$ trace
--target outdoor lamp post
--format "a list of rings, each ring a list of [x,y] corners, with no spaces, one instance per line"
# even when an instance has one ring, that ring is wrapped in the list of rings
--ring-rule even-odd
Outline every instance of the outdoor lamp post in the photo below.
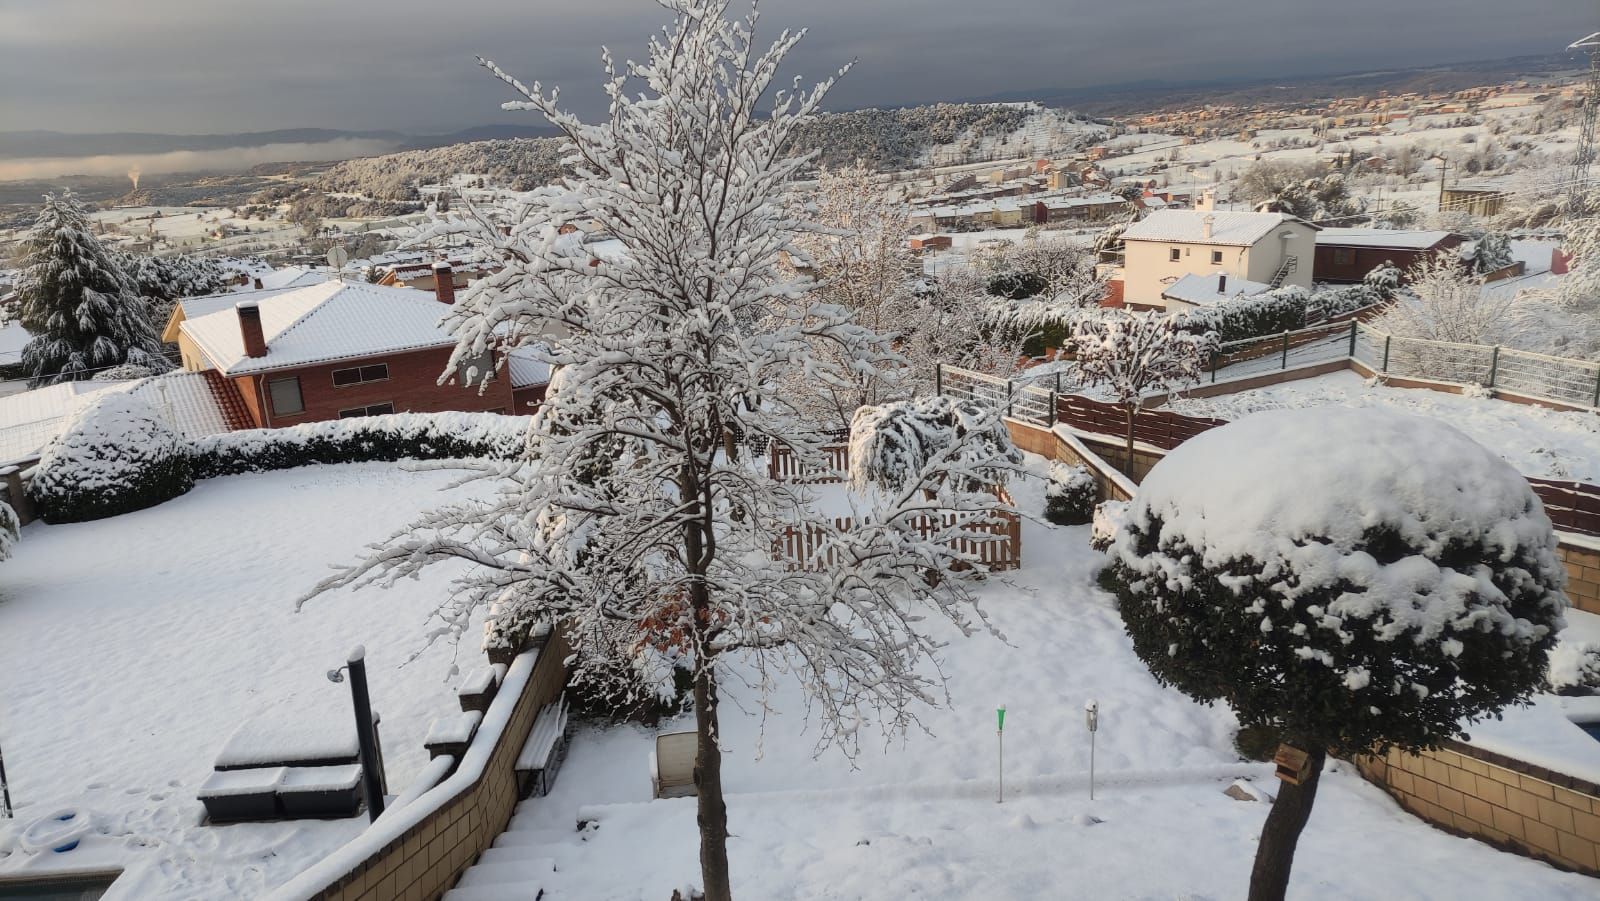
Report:
[[[997,726],[998,760],[997,803],[1003,803],[1003,731],[1006,709],[1003,705],[997,708]]]
[[[1089,799],[1094,800],[1095,758],[1095,736],[1098,726],[1098,704],[1096,700],[1091,699],[1085,704],[1086,723],[1090,736]]]
[[[384,810],[383,782],[381,772],[382,763],[378,755],[364,661],[364,646],[358,645],[349,655],[346,666],[327,671],[328,680],[336,683],[344,681],[343,669],[349,671],[357,737],[362,770],[364,789],[370,821],[376,821]]]
[[[0,814],[5,818],[10,819],[14,817],[14,811],[9,790],[9,786],[4,769],[3,753],[0,753]]]

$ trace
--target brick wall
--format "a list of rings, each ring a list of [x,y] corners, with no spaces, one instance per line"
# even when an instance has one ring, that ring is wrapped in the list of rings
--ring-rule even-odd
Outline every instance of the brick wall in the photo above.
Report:
[[[339,879],[313,893],[298,896],[317,901],[434,901],[450,888],[462,873],[502,833],[519,799],[514,765],[539,709],[556,698],[564,687],[567,673],[565,659],[571,651],[559,631],[547,638],[526,684],[478,779]]]
[[[1567,595],[1574,608],[1600,615],[1600,550],[1571,544],[1563,544],[1558,547],[1558,554],[1565,564],[1568,574]]]
[[[395,412],[495,411],[511,413],[513,404],[509,378],[503,370],[481,395],[478,385],[436,384],[440,373],[446,370],[453,348],[447,347],[372,357],[263,375],[251,380],[239,379],[241,392],[261,427],[280,427],[338,418],[340,410],[392,402]],[[266,381],[291,376],[298,376],[304,410],[299,414],[285,415],[272,412],[267,396]],[[389,376],[386,380],[342,387],[333,386],[333,370],[380,363],[387,364]]]
[[[1479,839],[1498,847],[1544,860],[1563,868],[1600,876],[1600,787],[1453,741],[1444,748],[1410,755],[1393,749],[1384,757],[1361,757],[1355,762],[1363,775],[1389,792],[1408,811],[1448,831]]]
[[[1038,426],[1007,418],[1006,423],[1013,442],[1018,448],[1059,462],[1085,466],[1094,477],[1099,487],[1099,499],[1129,500],[1130,496],[1111,478],[1107,477],[1106,470],[1111,468],[1109,463],[1102,459],[1086,457],[1051,431]],[[1091,453],[1099,453],[1100,449],[1091,447]]]

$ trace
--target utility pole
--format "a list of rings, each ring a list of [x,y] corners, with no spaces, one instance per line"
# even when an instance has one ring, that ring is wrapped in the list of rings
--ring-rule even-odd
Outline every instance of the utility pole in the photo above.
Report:
[[[1569,186],[1569,205],[1576,208],[1586,191],[1589,168],[1595,157],[1596,129],[1597,114],[1600,114],[1600,31],[1572,43],[1567,50],[1587,52],[1589,64],[1582,109],[1577,150]]]
[[[1438,207],[1440,213],[1444,212],[1444,206],[1446,175],[1448,167],[1448,161],[1442,156],[1440,156],[1441,169],[1440,176],[1439,196]]]

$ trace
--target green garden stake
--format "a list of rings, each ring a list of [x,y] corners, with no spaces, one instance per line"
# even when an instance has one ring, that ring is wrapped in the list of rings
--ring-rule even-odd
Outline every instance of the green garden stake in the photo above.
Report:
[[[997,803],[1003,803],[1003,730],[1006,710],[1004,706],[999,706],[997,710],[997,738],[999,754],[998,761]]]

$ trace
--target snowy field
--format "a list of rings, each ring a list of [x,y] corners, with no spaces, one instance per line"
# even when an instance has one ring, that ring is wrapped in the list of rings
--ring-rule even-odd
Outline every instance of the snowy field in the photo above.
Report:
[[[868,731],[854,765],[835,749],[815,752],[815,729],[806,729],[803,700],[790,683],[780,683],[764,728],[753,688],[729,683],[722,715],[735,895],[749,899],[1159,898],[1230,899],[1243,897],[1266,804],[1231,800],[1222,791],[1241,775],[1268,792],[1276,790],[1268,765],[1240,763],[1232,746],[1233,716],[1159,687],[1132,652],[1112,599],[1092,586],[1100,556],[1088,548],[1087,527],[1059,528],[1029,521],[1024,528],[1025,570],[994,577],[981,590],[982,604],[1004,637],[954,638],[943,657],[951,703],[923,716],[930,733],[887,744]],[[581,726],[552,795],[524,804],[500,846],[554,861],[558,871],[543,882],[549,899],[660,899],[699,881],[693,799],[650,801],[647,756],[653,733],[634,726]],[[1594,898],[1597,882],[1436,831],[1411,816],[1341,762],[1325,777],[1296,861],[1292,898]],[[1090,744],[1081,711],[1091,697],[1100,703],[1097,800],[1086,797]],[[995,804],[995,706],[1006,705],[1006,801]],[[1019,488],[1019,504],[1037,510],[1038,489]],[[662,730],[693,728],[688,718]]]
[[[391,792],[401,791],[427,760],[422,740],[432,717],[457,708],[451,677],[453,647],[443,641],[403,668],[404,659],[422,649],[431,610],[445,598],[452,567],[444,566],[421,581],[325,596],[296,614],[294,599],[339,564],[439,500],[447,474],[407,472],[392,464],[356,464],[207,480],[185,496],[144,511],[86,524],[28,526],[0,581],[0,738],[20,822],[70,804],[92,811],[99,833],[52,864],[111,863],[129,868],[113,897],[252,897],[262,886],[280,882],[361,830],[367,819],[199,827],[203,809],[194,796],[229,734],[249,716],[265,709],[301,711],[345,728],[350,719],[349,686],[325,679],[357,643],[365,646]],[[25,863],[8,825],[0,820],[0,875],[14,874]],[[460,650],[463,670],[483,662],[471,638]]]
[[[1491,399],[1470,397],[1428,390],[1371,386],[1358,374],[1346,371],[1213,398],[1186,398],[1171,402],[1170,409],[1181,414],[1232,420],[1259,410],[1324,406],[1378,407],[1443,419],[1502,456],[1525,475],[1600,484],[1600,414],[1561,411]]]

